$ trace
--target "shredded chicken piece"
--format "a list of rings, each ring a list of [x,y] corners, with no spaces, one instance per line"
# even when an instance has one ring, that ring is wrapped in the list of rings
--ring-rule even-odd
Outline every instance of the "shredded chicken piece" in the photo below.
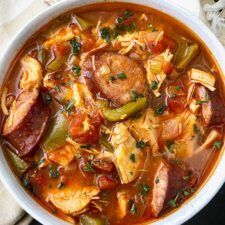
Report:
[[[54,45],[60,44],[68,41],[73,39],[75,36],[75,35],[70,27],[65,27],[63,28],[62,28],[52,35],[49,40],[45,41],[43,45],[45,49],[49,49]]]
[[[125,217],[128,211],[129,204],[130,194],[129,195],[128,191],[119,191],[118,193],[117,191],[118,207],[118,217],[121,218]]]
[[[210,147],[210,144],[212,147],[213,142],[217,140],[221,136],[219,132],[216,130],[212,130],[209,134],[205,141],[200,147],[195,150],[194,154],[198,154],[204,150]]]
[[[148,60],[145,66],[147,73],[147,77],[148,83],[149,83],[151,87],[154,81],[155,82],[157,83],[157,87],[152,90],[155,96],[158,97],[161,95],[159,91],[160,88],[162,84],[165,80],[166,79],[166,75],[163,71],[163,66],[165,63],[169,63],[172,59],[173,55],[168,48],[164,52],[157,56],[153,58]]]
[[[9,115],[9,112],[6,106],[6,100],[8,89],[6,88],[4,88],[2,93],[1,100],[1,106],[2,110],[5,115]]]
[[[113,160],[117,169],[122,184],[126,184],[131,182],[137,178],[143,165],[142,153],[136,146],[136,141],[131,135],[128,130],[128,127],[123,124],[124,123],[120,123],[116,125],[110,141],[115,150],[114,151],[114,156]]]
[[[189,75],[192,83],[197,83],[201,84],[207,88],[211,91],[214,91],[215,89],[214,84],[215,86],[215,77],[211,74],[201,70],[192,68],[189,72]]]
[[[39,88],[41,85],[43,78],[43,73],[41,65],[38,60],[35,59],[29,56],[25,56],[22,60],[22,68],[23,68],[22,72],[22,76],[20,82],[20,88],[24,90],[30,90],[34,88]]]

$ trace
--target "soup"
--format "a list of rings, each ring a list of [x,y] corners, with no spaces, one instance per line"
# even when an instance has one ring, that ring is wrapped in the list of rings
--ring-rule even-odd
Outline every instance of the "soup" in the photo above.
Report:
[[[223,136],[225,108],[222,99],[222,90],[219,84],[221,74],[207,49],[193,33],[177,21],[155,10],[131,4],[108,3],[89,6],[68,12],[50,22],[28,40],[14,61],[2,87],[1,104],[2,138],[1,142],[3,150],[13,170],[29,193],[43,206],[58,217],[75,224],[86,225],[112,225],[135,224],[154,220],[177,208],[193,195],[207,178],[221,151]]]

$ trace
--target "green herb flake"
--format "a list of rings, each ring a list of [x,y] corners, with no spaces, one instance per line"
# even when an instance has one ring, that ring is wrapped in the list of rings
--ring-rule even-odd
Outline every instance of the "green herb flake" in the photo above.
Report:
[[[183,178],[181,179],[185,180],[185,181],[190,179],[190,176],[188,174],[187,176],[183,176]]]
[[[207,101],[209,100],[197,100],[196,103],[197,105],[201,105],[209,102]]]
[[[59,175],[59,172],[56,167],[52,164],[51,164],[49,168],[49,176],[51,179],[55,179],[59,177],[60,173]]]
[[[112,75],[110,75],[109,79],[112,83],[115,79],[116,81],[116,77]]]
[[[178,85],[174,88],[178,91],[182,90],[180,89],[182,88]]]
[[[138,212],[137,207],[134,201],[133,200],[129,200],[129,204],[131,207],[130,208],[130,212],[133,214],[137,214],[137,210]]]
[[[78,42],[74,39],[70,41],[70,43],[72,47],[72,52],[74,55],[78,55],[81,49],[81,43]]]
[[[183,193],[184,196],[187,196],[191,194],[189,192],[184,190]]]
[[[136,158],[135,154],[131,154],[130,156],[130,160],[133,162],[137,161],[136,160]]]
[[[90,162],[88,162],[84,165],[86,166],[83,166],[83,170],[84,172],[93,173],[95,172],[95,169],[91,166]]]
[[[117,78],[123,80],[123,79],[127,79],[127,77],[125,73],[119,73],[118,75],[117,73]]]
[[[100,28],[100,33],[102,40],[103,38],[106,42],[110,42],[111,37],[110,32],[110,28],[105,27],[101,29]]]
[[[159,30],[157,29],[155,27],[154,28],[152,24],[148,24],[147,26],[149,30],[151,30],[153,32],[157,32]]]
[[[92,147],[92,145],[88,144],[86,145],[80,145],[80,148],[87,149],[89,149],[89,151]]]
[[[173,208],[176,208],[177,206],[177,204],[175,200],[173,199],[172,199],[168,201],[169,206]]]
[[[80,75],[81,69],[82,68],[76,65],[75,65],[73,66],[72,67],[73,74],[75,77],[79,77]]]
[[[215,141],[213,145],[213,148],[218,150],[219,149],[221,148],[222,142],[220,141]]]
[[[160,105],[159,104],[157,108],[156,109],[154,115],[155,113],[155,117],[156,116],[162,115],[167,108],[168,107],[164,104]]]
[[[142,141],[137,141],[136,143],[136,147],[139,148],[141,148],[142,149],[146,147],[146,143],[145,142],[141,140]]]
[[[195,133],[199,133],[200,131],[200,129],[198,128],[196,124],[193,125],[193,130]]]
[[[140,184],[140,193],[143,197],[144,196],[148,195],[150,190],[150,186],[147,184]]]
[[[152,91],[153,90],[157,90],[158,88],[158,82],[156,81],[152,81],[151,86]]]
[[[128,10],[126,10],[121,14],[123,15],[120,15],[117,19],[117,23],[121,24],[122,23],[134,14],[130,11]]]
[[[74,107],[74,102],[75,101],[71,100],[69,101],[68,101],[66,105],[63,105],[63,107],[61,111],[64,112],[71,112]]]
[[[166,144],[167,148],[169,152],[174,153],[175,144],[174,141],[167,141]]]
[[[137,101],[138,98],[140,98],[144,97],[143,94],[140,94],[135,91],[132,91],[131,94],[131,100],[133,101]]]
[[[57,186],[58,189],[60,190],[64,188],[65,186],[66,185],[62,182],[60,182]]]

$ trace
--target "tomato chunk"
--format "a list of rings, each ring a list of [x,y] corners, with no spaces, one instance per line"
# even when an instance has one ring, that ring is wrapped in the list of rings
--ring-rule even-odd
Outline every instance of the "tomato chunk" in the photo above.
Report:
[[[176,97],[172,97],[168,98],[168,105],[170,109],[177,113],[179,113],[183,111],[185,109],[186,105],[186,97],[184,96],[174,96]]]

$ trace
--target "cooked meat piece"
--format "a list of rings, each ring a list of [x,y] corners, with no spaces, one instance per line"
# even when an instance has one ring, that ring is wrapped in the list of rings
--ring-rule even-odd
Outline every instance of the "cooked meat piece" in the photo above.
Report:
[[[222,100],[217,96],[215,92],[207,92],[206,88],[202,86],[198,86],[196,90],[197,100],[199,100],[203,101],[202,107],[201,110],[201,115],[203,120],[206,125],[210,126],[214,125],[218,125],[225,122],[225,116],[224,118],[225,113],[225,109],[223,106]]]
[[[63,212],[67,214],[78,214],[85,211],[86,206],[90,203],[91,199],[99,193],[99,188],[94,186],[87,186],[73,185],[75,186],[70,186],[63,189],[64,190],[53,191],[48,195],[47,200],[51,202],[52,204]]]
[[[2,133],[8,140],[17,151],[16,153],[21,156],[23,156],[31,152],[38,143],[46,127],[50,114],[50,108],[46,105],[44,103],[41,96],[35,88],[32,92],[23,92],[18,96],[14,102],[9,115],[6,119],[4,124]]]
[[[143,166],[143,155],[141,151],[136,146],[136,142],[135,140],[129,132],[127,125],[126,127],[123,123],[119,123],[115,126],[111,139],[111,143],[114,148],[114,153],[113,160],[119,175],[122,184],[126,184],[131,182],[133,181],[138,177]]]
[[[123,105],[131,101],[131,95],[132,91],[145,95],[146,93],[146,80],[145,75],[140,65],[134,60],[126,56],[115,53],[106,53],[94,56],[95,60],[91,64],[87,62],[83,65],[92,65],[93,75],[93,80],[96,87],[104,96],[110,100],[115,104],[119,106]],[[83,73],[86,73],[85,68]],[[90,73],[90,68],[88,69]]]
[[[169,186],[169,165],[163,160],[159,158],[155,158],[157,159],[154,159],[153,164],[151,167],[151,172],[150,177],[151,182],[150,186],[152,187],[151,190],[149,197],[149,203],[146,210],[147,215],[152,215],[155,217],[157,217],[163,208],[167,197],[167,194]]]

